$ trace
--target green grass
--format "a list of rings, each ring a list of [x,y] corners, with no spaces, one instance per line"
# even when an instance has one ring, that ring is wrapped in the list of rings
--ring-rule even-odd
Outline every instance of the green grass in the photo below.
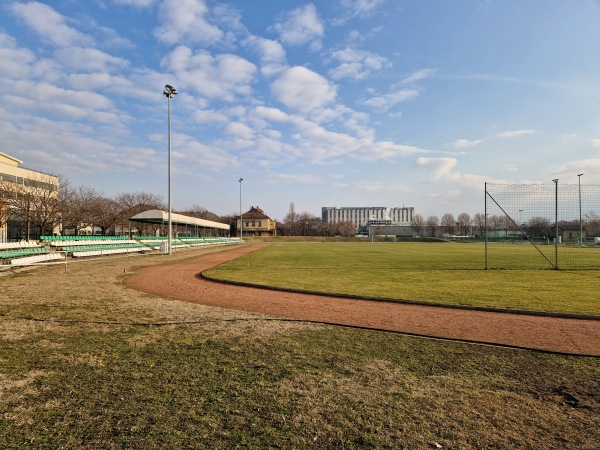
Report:
[[[600,270],[484,270],[484,244],[436,243],[277,243],[210,270],[206,273],[211,278],[283,288],[399,300],[422,301],[449,304],[581,314],[600,315],[600,304],[596,287],[600,281]]]
[[[66,274],[62,265],[0,277],[0,441],[3,449],[239,448],[388,448],[431,449],[438,443],[445,448],[596,449],[600,438],[600,358],[570,357],[528,351],[416,338],[394,334],[272,319],[259,315],[163,299],[124,288],[119,281],[134,267],[162,263],[167,257],[142,257],[71,264]]]

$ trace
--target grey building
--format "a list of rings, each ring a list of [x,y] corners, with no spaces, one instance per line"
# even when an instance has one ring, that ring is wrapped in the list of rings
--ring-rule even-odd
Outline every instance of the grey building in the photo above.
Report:
[[[379,234],[412,235],[412,224],[414,213],[414,207],[396,207],[392,208],[384,207],[322,207],[322,220],[327,223],[338,224],[342,222],[350,222],[354,224],[357,233],[374,234]]]

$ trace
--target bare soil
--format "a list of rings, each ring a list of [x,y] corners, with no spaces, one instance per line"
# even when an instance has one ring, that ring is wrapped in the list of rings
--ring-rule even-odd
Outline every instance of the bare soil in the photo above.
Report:
[[[260,248],[266,244],[234,247],[223,251],[205,254],[141,269],[123,280],[124,286],[165,298],[259,313],[275,317],[398,332],[415,335],[571,354],[600,356],[600,321],[591,319],[578,319],[529,315],[499,312],[465,310],[435,306],[425,306],[276,291],[267,289],[229,285],[204,279],[199,276],[205,270]]]

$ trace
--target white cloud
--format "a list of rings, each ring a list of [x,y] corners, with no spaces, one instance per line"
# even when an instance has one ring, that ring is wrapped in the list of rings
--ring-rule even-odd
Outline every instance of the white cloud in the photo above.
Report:
[[[35,55],[29,49],[17,48],[16,40],[10,36],[0,33],[0,61],[3,61],[0,65],[0,75],[7,76],[13,78],[23,78],[31,75],[31,66],[36,60]]]
[[[391,86],[390,93],[372,97],[372,98],[360,102],[365,105],[381,112],[387,111],[396,105],[413,99],[420,95],[420,89],[416,86],[414,86],[416,82],[422,80],[431,76],[436,71],[433,69],[423,69],[413,73],[407,77]]]
[[[133,6],[136,7],[143,8],[151,6],[159,0],[112,0],[117,4],[129,6]]]
[[[277,41],[254,36],[251,36],[242,43],[252,48],[259,54],[261,65],[261,73],[266,76],[272,76],[280,73],[287,68],[286,57],[286,52],[282,45]]]
[[[288,69],[282,73],[282,75],[274,81],[271,87],[272,94],[282,103],[286,106],[294,110],[306,113],[323,107],[327,104],[335,100],[337,93],[337,88],[321,75],[306,68],[301,66],[297,66]]]
[[[294,174],[280,173],[278,174],[271,174],[266,177],[266,181],[271,184],[278,182],[285,182],[297,184],[306,184],[311,185],[323,182],[320,178],[314,175],[310,174]]]
[[[340,0],[341,6],[353,17],[366,17],[371,15],[377,7],[386,0]]]
[[[595,149],[596,148],[600,149],[600,139],[592,139],[592,145]]]
[[[112,56],[99,50],[92,48],[70,47],[58,49],[55,53],[57,60],[64,66],[70,69],[97,72],[108,72],[114,68],[121,69],[128,66],[128,60],[121,58]]]
[[[369,192],[407,192],[410,190],[404,185],[400,185],[392,183],[388,183],[368,181],[353,183],[348,186],[353,187],[359,190],[363,190]]]
[[[179,46],[164,58],[161,62],[162,67],[174,72],[179,82],[200,94],[209,98],[218,98],[225,101],[233,101],[236,95],[247,95],[252,92],[251,85],[257,70],[255,65],[245,59],[233,54],[220,54],[213,57],[208,52],[201,50],[194,54],[191,49],[185,46]],[[182,87],[177,86],[181,91]]]
[[[4,105],[9,105],[16,110],[34,113],[44,112],[74,119],[87,119],[102,122],[119,122],[120,118],[112,111],[113,106],[111,101],[104,96],[91,92],[69,90],[46,83],[38,83],[26,81],[17,81],[11,86],[11,95],[5,94],[2,99]]]
[[[308,43],[310,43],[313,50],[317,50],[321,48],[321,44],[320,40],[324,35],[324,26],[315,6],[312,4],[307,4],[286,13],[278,18],[277,22],[270,29],[278,34],[280,40],[285,44],[296,46]]]
[[[427,170],[432,176],[434,180],[438,180],[451,174],[452,170],[457,164],[457,159],[448,157],[440,158],[436,158],[418,157],[414,165],[418,168]]]
[[[373,15],[378,6],[382,4],[385,0],[339,0],[340,8],[342,11],[341,15],[333,21],[333,25],[342,25],[352,18],[364,18]]]
[[[388,94],[381,95],[362,101],[364,105],[380,111],[386,111],[398,104],[404,102],[411,100],[419,96],[419,91],[415,89],[401,89],[401,90]]]
[[[225,128],[225,132],[230,135],[243,139],[251,140],[255,135],[254,130],[248,126],[242,123],[238,122],[233,122],[228,124]]]
[[[518,130],[506,131],[498,133],[495,136],[502,139],[509,139],[523,136],[528,135],[535,134],[536,132],[535,130],[525,129],[521,129],[523,130]]]
[[[221,40],[224,36],[224,32],[207,20],[208,8],[203,0],[164,0],[160,6],[157,15],[162,24],[154,30],[155,37],[160,41],[169,44],[174,44],[180,42],[188,42],[196,44],[205,45],[213,44]]]
[[[69,47],[75,45],[93,44],[93,39],[69,26],[65,17],[48,5],[37,2],[31,2],[29,3],[14,3],[11,7],[12,12],[28,26],[46,42],[58,47]]]
[[[353,49],[348,47],[344,49],[332,52],[331,57],[340,63],[337,67],[329,71],[329,75],[334,79],[349,78],[360,80],[369,76],[372,72],[391,67],[391,62],[386,58],[374,53]]]
[[[436,69],[422,69],[413,73],[404,79],[400,81],[400,84],[404,85],[417,83],[415,82],[431,77],[436,71]]]
[[[463,139],[459,139],[451,143],[452,148],[469,148],[474,147],[479,145],[484,141],[482,140],[473,140]]]

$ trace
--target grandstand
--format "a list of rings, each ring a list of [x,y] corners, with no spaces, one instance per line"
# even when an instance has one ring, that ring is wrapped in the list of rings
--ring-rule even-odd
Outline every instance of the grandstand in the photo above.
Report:
[[[0,243],[0,261],[1,265],[18,266],[75,258],[102,257],[111,255],[135,253],[140,254],[155,252],[165,253],[167,236],[92,236],[88,235],[66,236],[40,236],[39,241]],[[173,225],[182,232],[171,240],[174,249],[195,248],[236,244],[240,244],[240,239],[229,237],[229,225],[181,215],[173,214]],[[129,220],[160,224],[167,222],[167,213],[159,210],[150,210],[134,216]]]

